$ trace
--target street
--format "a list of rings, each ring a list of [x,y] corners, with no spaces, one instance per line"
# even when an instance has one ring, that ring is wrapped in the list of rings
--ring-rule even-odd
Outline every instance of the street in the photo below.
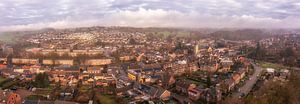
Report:
[[[245,86],[244,84],[241,88],[240,86],[240,91],[238,92],[234,92],[233,94],[233,98],[239,98],[239,96],[243,94],[246,95],[249,93],[257,81],[259,76],[260,76],[261,71],[262,73],[262,68],[258,66],[252,62],[251,63],[254,67],[255,72],[254,73],[253,75],[249,76],[249,80],[246,80],[245,82]]]

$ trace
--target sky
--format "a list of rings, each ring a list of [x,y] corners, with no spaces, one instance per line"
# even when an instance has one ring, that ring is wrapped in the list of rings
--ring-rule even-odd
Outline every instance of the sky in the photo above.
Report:
[[[300,28],[300,0],[0,0],[0,31],[29,30],[48,28],[70,28],[77,27],[100,26],[120,26],[143,27],[174,27],[197,28]]]

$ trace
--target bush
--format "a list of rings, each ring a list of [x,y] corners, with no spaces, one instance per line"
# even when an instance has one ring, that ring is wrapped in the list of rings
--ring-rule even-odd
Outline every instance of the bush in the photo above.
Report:
[[[41,88],[45,88],[49,86],[50,84],[49,77],[48,79],[48,74],[44,73],[40,73],[36,75],[34,84],[35,84],[36,87]]]
[[[26,100],[47,100],[47,98],[43,96],[39,95],[31,95],[27,97],[26,96]]]
[[[7,89],[17,84],[17,82],[11,81],[9,82],[8,82],[4,84],[3,83],[2,89]]]
[[[12,79],[5,79],[0,82],[0,87],[1,87],[6,83],[12,81]]]

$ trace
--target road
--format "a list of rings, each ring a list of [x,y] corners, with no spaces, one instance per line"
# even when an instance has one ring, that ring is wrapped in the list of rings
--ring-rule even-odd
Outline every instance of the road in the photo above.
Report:
[[[255,71],[253,75],[249,76],[249,80],[246,80],[245,85],[244,84],[241,88],[240,86],[240,91],[238,92],[233,93],[233,97],[235,98],[239,98],[240,95],[243,94],[247,95],[251,90],[257,81],[258,80],[258,76],[260,76],[261,71],[262,73],[262,68],[258,66],[252,62],[251,64],[255,67],[254,68]]]
[[[296,67],[292,67],[291,69],[296,71],[300,71],[300,68]]]

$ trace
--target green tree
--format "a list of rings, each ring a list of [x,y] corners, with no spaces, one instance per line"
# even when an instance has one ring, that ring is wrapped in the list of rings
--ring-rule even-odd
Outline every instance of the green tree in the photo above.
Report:
[[[44,73],[40,73],[36,75],[34,83],[35,83],[35,87],[42,88],[48,87],[50,83],[49,79],[48,74]]]
[[[297,53],[292,47],[287,47],[287,48],[282,51],[281,51],[280,55],[283,60],[283,63],[286,65],[291,67],[296,65]]]
[[[259,60],[263,60],[266,54],[266,52],[261,46],[259,42],[257,42],[256,47],[251,53],[249,53],[248,57]]]
[[[138,44],[138,43],[134,38],[130,38],[129,40],[129,44],[135,45],[133,44]]]

